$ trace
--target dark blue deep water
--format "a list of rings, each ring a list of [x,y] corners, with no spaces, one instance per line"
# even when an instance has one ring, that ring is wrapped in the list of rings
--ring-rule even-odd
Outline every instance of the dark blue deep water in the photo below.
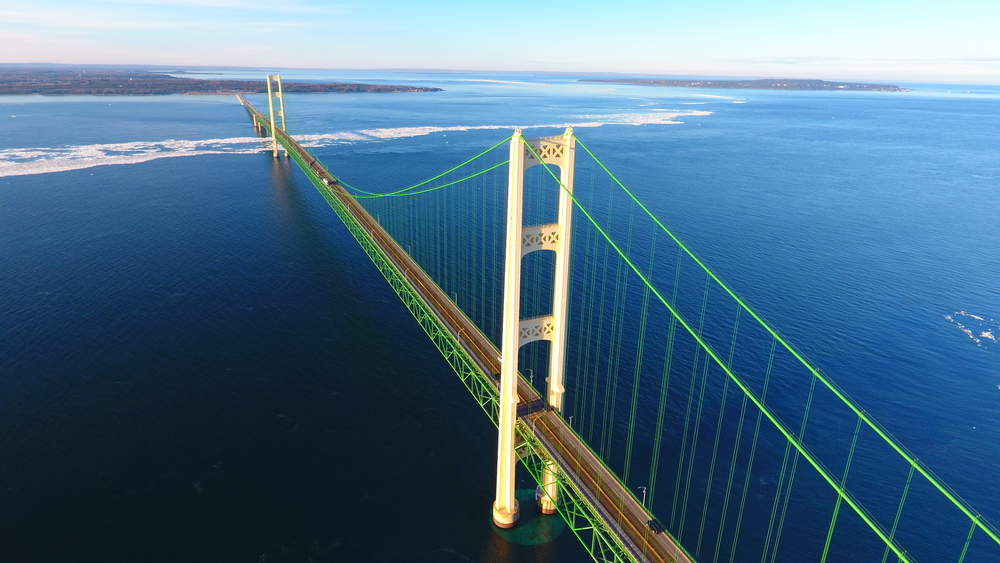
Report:
[[[150,98],[4,98],[0,106],[0,561],[282,561],[582,561],[588,555],[567,529],[552,542],[531,546],[509,541],[492,528],[490,513],[494,483],[495,430],[354,240],[296,166],[262,151],[244,109],[231,97],[174,96]],[[708,91],[584,84],[565,78],[505,75],[301,74],[305,77],[441,86],[441,93],[381,95],[288,95],[289,130],[306,138],[330,169],[353,185],[386,191],[422,180],[501,140],[513,125],[542,126],[530,134],[553,134],[568,123],[670,227],[784,334],[972,505],[1000,523],[1000,187],[1000,89],[926,85],[907,93]]]

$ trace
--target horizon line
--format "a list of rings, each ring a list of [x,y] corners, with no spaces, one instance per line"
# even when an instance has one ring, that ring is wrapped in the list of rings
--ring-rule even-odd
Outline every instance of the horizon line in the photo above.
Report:
[[[868,84],[894,85],[890,78],[889,83],[866,80],[843,78],[806,78],[776,75],[728,75],[706,74],[672,74],[657,72],[579,71],[510,70],[462,69],[412,67],[375,67],[371,68],[327,67],[304,67],[286,66],[282,68],[292,71],[334,71],[411,73],[420,74],[517,74],[543,76],[608,76],[631,77],[661,77],[673,79],[746,80],[788,79],[793,80],[818,80],[838,82],[851,80]],[[207,65],[174,65],[131,63],[81,63],[35,62],[26,63],[0,62],[0,68],[7,67],[76,67],[109,68],[196,70],[221,70],[272,71],[277,67],[271,66]],[[984,82],[911,81],[903,80],[915,84],[956,84],[990,86],[1000,85],[1000,83]]]

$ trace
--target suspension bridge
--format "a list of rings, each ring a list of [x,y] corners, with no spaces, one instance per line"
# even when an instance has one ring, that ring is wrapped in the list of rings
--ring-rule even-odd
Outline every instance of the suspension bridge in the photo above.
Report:
[[[1000,561],[1000,533],[751,308],[646,207],[570,129],[557,136],[527,139],[521,130],[427,181],[394,190],[359,189],[338,178],[287,132],[284,97],[279,76],[268,76],[268,114],[238,95],[260,135],[270,137],[273,156],[293,159],[334,210],[498,429],[497,479],[493,518],[499,528],[516,526],[520,512],[530,509],[564,519],[596,561],[622,562],[953,561],[960,563]],[[519,464],[536,483],[535,507],[520,505],[514,491]]]

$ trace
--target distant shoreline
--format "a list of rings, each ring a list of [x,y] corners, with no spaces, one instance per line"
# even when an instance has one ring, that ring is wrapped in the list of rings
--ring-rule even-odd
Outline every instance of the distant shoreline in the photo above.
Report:
[[[875,91],[904,92],[913,90],[894,85],[863,83],[834,82],[821,80],[785,79],[731,80],[673,80],[616,78],[614,79],[580,79],[581,82],[605,83],[670,87],[705,88],[716,89],[754,89],[777,90],[815,90],[838,91]]]
[[[0,69],[0,95],[51,95],[142,96],[184,94],[205,95],[244,93],[264,93],[268,90],[265,81],[223,80],[212,80],[174,77],[160,72],[109,70],[81,70],[33,68],[13,69]],[[390,93],[443,91],[439,88],[417,87],[412,86],[347,83],[319,83],[285,82],[282,87],[285,92],[300,93]]]

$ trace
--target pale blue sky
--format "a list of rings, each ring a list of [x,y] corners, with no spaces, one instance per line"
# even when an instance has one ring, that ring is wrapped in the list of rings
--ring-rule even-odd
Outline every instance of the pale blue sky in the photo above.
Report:
[[[978,1],[784,1],[673,1],[478,2],[449,0],[418,2],[386,0],[340,3],[305,0],[73,0],[0,0],[0,62],[117,63],[172,65],[222,65],[283,68],[423,68],[536,71],[610,72],[688,75],[756,76],[913,81],[1000,83],[1000,0]]]

